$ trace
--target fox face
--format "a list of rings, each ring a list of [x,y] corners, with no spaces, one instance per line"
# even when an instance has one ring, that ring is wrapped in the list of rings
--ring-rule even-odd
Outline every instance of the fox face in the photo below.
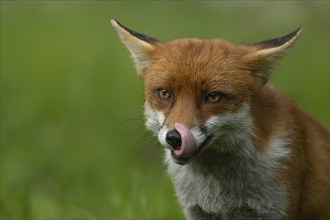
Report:
[[[193,39],[180,39],[165,43],[133,31],[124,26],[115,20],[111,20],[121,39],[131,53],[139,75],[144,82],[145,92],[145,115],[146,127],[156,135],[160,143],[167,149],[173,161],[181,165],[188,163],[201,155],[208,148],[219,151],[225,151],[232,150],[216,144],[220,138],[223,142],[227,139],[232,140],[245,133],[249,133],[253,128],[250,116],[250,104],[254,96],[263,86],[269,78],[270,72],[275,62],[295,41],[301,32],[300,28],[294,32],[283,37],[254,44],[241,44],[237,45],[220,39],[207,40]]]
[[[247,68],[237,65],[231,57],[239,57],[243,51],[236,51],[229,48],[235,45],[229,45],[221,41],[215,41],[205,42],[198,40],[179,40],[168,44],[154,56],[156,60],[152,64],[144,76],[146,102],[145,107],[146,126],[156,134],[160,143],[171,151],[172,158],[176,162],[182,164],[186,163],[197,156],[217,138],[216,135],[220,135],[221,130],[234,126],[237,121],[233,118],[241,117],[242,112],[246,111],[247,105],[256,89],[254,84],[252,75]],[[218,60],[214,63],[210,60]],[[223,55],[228,53],[228,57]],[[228,119],[232,116],[232,120]]]

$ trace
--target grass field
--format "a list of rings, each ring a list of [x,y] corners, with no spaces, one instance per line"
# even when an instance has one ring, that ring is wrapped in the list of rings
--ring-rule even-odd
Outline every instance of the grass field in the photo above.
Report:
[[[300,26],[305,27],[302,37],[274,73],[272,82],[314,116],[329,130],[329,1],[200,1],[1,1],[1,192],[0,219],[179,219],[183,217],[165,168],[162,162],[162,149],[152,137],[145,132],[143,125],[143,84],[137,77],[127,51],[119,41],[110,23],[110,18],[115,18],[133,29],[165,41],[185,37],[215,38],[219,37],[238,42],[255,42],[287,34]]]

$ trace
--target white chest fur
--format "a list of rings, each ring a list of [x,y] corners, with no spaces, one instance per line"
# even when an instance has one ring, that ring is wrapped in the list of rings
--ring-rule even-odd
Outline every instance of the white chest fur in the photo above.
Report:
[[[285,169],[281,165],[281,160],[287,157],[290,152],[287,147],[288,143],[284,137],[277,137],[272,140],[268,151],[264,152],[259,152],[252,146],[250,140],[238,141],[239,145],[230,147],[240,148],[244,153],[238,154],[231,152],[220,152],[211,148],[205,151],[200,157],[188,164],[182,166],[174,163],[170,157],[170,153],[166,152],[166,162],[168,165],[168,171],[173,181],[178,199],[185,210],[197,205],[207,213],[216,215],[226,217],[242,209],[251,209],[260,216],[276,219],[280,218],[285,213],[287,206],[286,197],[286,188],[282,185],[274,180],[274,175],[281,169]]]

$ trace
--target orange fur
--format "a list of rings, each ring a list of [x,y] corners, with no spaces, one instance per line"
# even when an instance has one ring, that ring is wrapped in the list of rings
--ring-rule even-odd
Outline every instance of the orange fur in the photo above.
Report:
[[[146,102],[154,109],[162,113],[166,119],[167,127],[173,130],[175,123],[180,123],[190,128],[197,124],[202,125],[212,116],[230,113],[236,113],[246,102],[251,107],[250,111],[253,124],[253,141],[258,151],[267,152],[272,137],[281,134],[290,137],[291,155],[282,161],[274,181],[285,185],[288,190],[288,206],[285,219],[330,219],[329,207],[330,201],[329,197],[330,193],[329,163],[330,159],[329,134],[316,120],[302,110],[291,100],[282,94],[273,86],[267,83],[270,71],[276,62],[293,43],[299,37],[301,29],[283,38],[284,43],[280,41],[263,42],[253,45],[236,45],[220,39],[209,40],[189,39],[176,40],[166,43],[162,43],[154,39],[150,40],[144,35],[137,35],[113,20],[113,25],[120,34],[123,41],[133,54],[133,57],[138,69],[139,75],[144,80]],[[204,96],[214,91],[226,94],[217,104],[203,104]],[[162,100],[156,95],[159,88],[165,89],[172,94],[172,100]],[[139,68],[141,63],[143,61],[143,68]],[[135,48],[130,49],[133,43]],[[137,49],[139,54],[134,54]]]

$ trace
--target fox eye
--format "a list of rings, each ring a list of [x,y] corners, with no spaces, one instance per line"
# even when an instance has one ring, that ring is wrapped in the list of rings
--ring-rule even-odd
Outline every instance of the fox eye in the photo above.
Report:
[[[213,92],[209,94],[204,98],[204,101],[207,103],[218,103],[225,95],[223,93],[217,92]]]
[[[169,100],[171,97],[171,95],[167,90],[163,89],[158,89],[157,92],[158,96],[162,99],[165,100]]]

